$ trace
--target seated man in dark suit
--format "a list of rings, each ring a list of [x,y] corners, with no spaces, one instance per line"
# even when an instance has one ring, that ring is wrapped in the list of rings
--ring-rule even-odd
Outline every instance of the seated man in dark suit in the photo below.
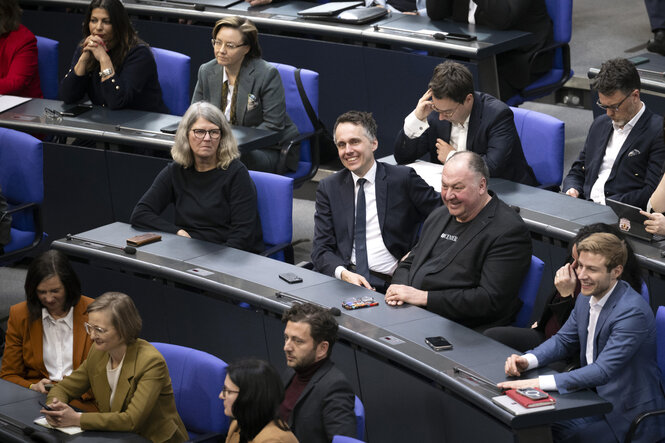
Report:
[[[420,225],[435,208],[441,205],[440,195],[409,167],[391,165],[374,161],[374,152],[379,145],[376,137],[377,125],[370,113],[354,111],[340,115],[335,124],[334,131],[339,157],[345,168],[320,182],[316,196],[315,231],[311,257],[316,270],[354,284],[384,292],[399,261],[414,245]]]
[[[532,247],[528,229],[518,214],[487,189],[489,177],[486,165],[478,154],[469,151],[456,153],[443,166],[441,195],[445,206],[433,211],[425,222],[419,241],[408,256],[400,264],[394,274],[391,286],[387,290],[385,300],[390,305],[412,304],[422,306],[451,320],[479,330],[511,323],[522,304],[518,297],[518,291],[530,265]]]
[[[435,69],[427,91],[420,99],[414,111],[405,118],[404,126],[398,135],[395,143],[394,154],[396,160],[400,165],[413,162],[429,152],[431,162],[444,164],[455,151],[471,151],[480,154],[489,168],[491,177],[502,178],[529,185],[537,185],[537,181],[531,168],[526,161],[515,125],[513,113],[506,104],[487,94],[480,92],[474,92],[472,74],[465,66],[454,62],[448,61],[438,65]]]
[[[642,412],[665,408],[665,396],[656,359],[656,328],[652,310],[643,297],[620,278],[627,258],[626,244],[611,233],[596,233],[577,243],[578,257],[577,276],[581,284],[581,292],[567,321],[558,333],[525,355],[510,355],[505,364],[505,373],[510,376],[519,376],[524,372],[579,353],[581,367],[573,371],[531,379],[503,382],[498,385],[504,388],[536,387],[545,390],[555,390],[563,394],[582,389],[595,389],[598,394],[613,405],[612,411],[602,416],[595,416],[555,423],[552,427],[555,441],[573,441],[622,442],[633,419]],[[633,442],[656,442],[665,436],[665,418],[661,416],[644,419]]]
[[[356,437],[357,429],[354,410],[355,398],[354,393],[348,381],[329,358],[337,335],[338,325],[330,312],[316,305],[306,303],[295,304],[283,314],[282,320],[286,325],[284,332],[284,349],[287,365],[294,370],[289,372],[285,380],[285,396],[279,411],[280,416],[288,425],[300,442],[315,443],[330,443],[334,435]]]
[[[554,51],[545,49],[553,43],[553,26],[544,0],[427,0],[426,5],[428,15],[433,20],[441,20],[450,18],[458,22],[476,24],[499,30],[516,30],[530,32],[535,36],[532,44],[497,54],[497,67],[499,78],[500,99],[505,101],[549,71],[552,66]]]
[[[640,99],[640,77],[634,65],[626,59],[618,58],[604,62],[598,74],[591,82],[591,86],[599,92],[597,105],[606,110],[606,114],[596,118],[591,125],[584,147],[563,182],[562,188],[569,196],[588,199],[605,205],[605,199],[609,198],[645,209],[649,198],[654,191],[662,175],[662,168],[665,161],[665,144],[663,140],[663,118],[649,111]]]

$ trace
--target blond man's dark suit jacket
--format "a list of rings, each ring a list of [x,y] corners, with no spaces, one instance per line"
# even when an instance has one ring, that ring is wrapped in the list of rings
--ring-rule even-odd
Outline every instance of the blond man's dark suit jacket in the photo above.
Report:
[[[95,397],[99,413],[83,413],[81,417],[81,429],[88,430],[121,431],[137,433],[154,442],[182,442],[188,439],[187,431],[177,411],[171,381],[166,363],[161,354],[148,342],[140,339],[128,346],[119,377],[113,402],[109,404],[110,392],[106,368],[109,358],[109,353],[97,350],[94,345],[86,361],[75,371],[50,390],[47,400],[47,404],[54,398],[67,402],[91,388]]]
[[[27,387],[49,376],[43,361],[43,329],[41,317],[37,320],[31,321],[26,301],[11,306],[6,337],[6,345],[2,362],[2,369],[0,373],[0,377],[8,381]],[[94,300],[88,297],[82,296],[79,301],[74,307],[73,318],[73,357],[72,361],[74,370],[79,367],[86,358],[91,348],[92,343],[84,328],[84,323],[88,317],[85,312],[88,305]]]
[[[518,297],[518,290],[529,268],[532,248],[529,232],[520,216],[491,192],[493,197],[481,212],[472,220],[456,242],[440,257],[429,257],[433,247],[452,217],[445,206],[434,210],[425,222],[418,242],[409,255],[398,267],[393,276],[392,283],[409,285],[428,292],[427,309],[466,326],[479,329],[510,324],[522,303]],[[419,268],[429,261],[435,261],[435,266],[424,277],[421,284],[414,284],[414,275]]]
[[[296,127],[287,114],[286,109],[284,88],[278,70],[269,63],[259,58],[245,58],[238,77],[237,84],[238,89],[236,105],[236,118],[238,126],[255,127],[280,132],[280,143],[286,142],[297,137],[299,133]],[[198,73],[198,77],[192,99],[192,103],[204,100],[221,108],[222,94],[223,67],[214,59],[200,66]],[[286,164],[292,171],[298,168],[299,149],[290,149]],[[250,93],[256,98],[252,106],[248,106]]]

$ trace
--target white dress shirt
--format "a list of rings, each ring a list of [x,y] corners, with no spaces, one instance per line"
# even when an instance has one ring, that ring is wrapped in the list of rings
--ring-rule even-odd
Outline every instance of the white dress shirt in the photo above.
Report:
[[[230,116],[233,92],[235,86],[228,83],[228,89],[226,101],[226,106],[223,111],[226,118],[229,123],[230,121]],[[229,80],[226,71],[224,67],[222,67],[223,74],[222,85]]]
[[[605,296],[599,300],[594,297],[589,297],[589,303],[590,307],[589,316],[589,322],[587,330],[587,339],[585,353],[588,366],[594,362],[593,354],[597,321],[600,313],[610,296],[616,287],[616,282],[607,292]],[[557,390],[556,382],[553,375],[539,376],[539,385],[541,390]],[[529,353],[524,355],[528,363],[527,370],[538,367],[538,358],[534,355]]]
[[[66,316],[56,320],[51,316],[46,308],[42,308],[43,344],[43,359],[50,381],[59,381],[63,378],[71,373],[73,369],[73,308],[72,306]]]
[[[591,189],[589,198],[595,202],[605,205],[605,186],[621,148],[626,140],[632,129],[643,114],[645,110],[645,105],[641,101],[641,108],[633,118],[622,128],[618,127],[613,121],[613,131],[606,148],[605,153],[599,171],[598,176]]]
[[[477,7],[477,4],[472,0],[469,1],[468,24],[475,24],[475,15]]]
[[[456,150],[450,152],[447,157],[446,161],[457,151],[467,151],[467,146],[468,130],[470,118],[470,113],[462,124],[452,123],[451,121],[450,145]],[[429,127],[427,119],[423,120],[419,120],[416,116],[414,110],[405,118],[403,130],[406,136],[411,139],[421,136]]]
[[[363,177],[366,181],[363,187],[365,195],[366,205],[366,246],[369,269],[382,274],[392,275],[398,264],[398,260],[388,250],[383,241],[378,216],[378,211],[376,201],[376,179],[377,163],[375,161],[371,168]],[[357,183],[360,177],[351,172],[354,183],[354,207],[357,202],[357,198],[359,187]],[[335,277],[340,279],[342,273],[346,268],[342,266],[338,266],[335,270]],[[354,242],[351,257],[351,263],[356,264],[355,253],[355,240]]]

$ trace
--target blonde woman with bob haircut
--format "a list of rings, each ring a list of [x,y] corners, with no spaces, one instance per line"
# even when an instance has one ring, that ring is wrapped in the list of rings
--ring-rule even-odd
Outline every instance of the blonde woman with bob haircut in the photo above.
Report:
[[[142,324],[141,318],[131,298],[125,294],[117,292],[106,292],[87,307],[88,319],[84,327],[94,343],[86,361],[76,370],[51,389],[46,402],[51,410],[41,409],[50,425],[56,427],[79,426],[84,430],[94,430],[134,432],[154,442],[182,442],[188,439],[187,431],[177,411],[171,381],[166,363],[162,355],[148,342],[138,338]],[[67,404],[71,399],[78,397],[89,389],[93,391],[100,412],[78,413]]]
[[[223,114],[217,107],[205,102],[198,102],[191,105],[180,122],[171,151],[174,162],[166,166],[155,179],[153,183],[137,204],[131,216],[131,224],[137,228],[158,230],[217,243],[252,252],[263,251],[262,233],[257,208],[257,197],[255,188],[247,169],[240,161],[237,143]],[[172,222],[162,217],[161,213],[170,203],[174,204],[176,219]]]

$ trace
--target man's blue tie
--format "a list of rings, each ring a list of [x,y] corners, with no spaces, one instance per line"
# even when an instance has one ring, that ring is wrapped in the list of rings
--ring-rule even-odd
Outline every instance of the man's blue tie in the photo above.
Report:
[[[367,180],[361,177],[357,182],[359,187],[357,197],[354,235],[355,245],[356,272],[369,280],[369,270],[366,245],[366,209],[364,188],[364,184]]]

